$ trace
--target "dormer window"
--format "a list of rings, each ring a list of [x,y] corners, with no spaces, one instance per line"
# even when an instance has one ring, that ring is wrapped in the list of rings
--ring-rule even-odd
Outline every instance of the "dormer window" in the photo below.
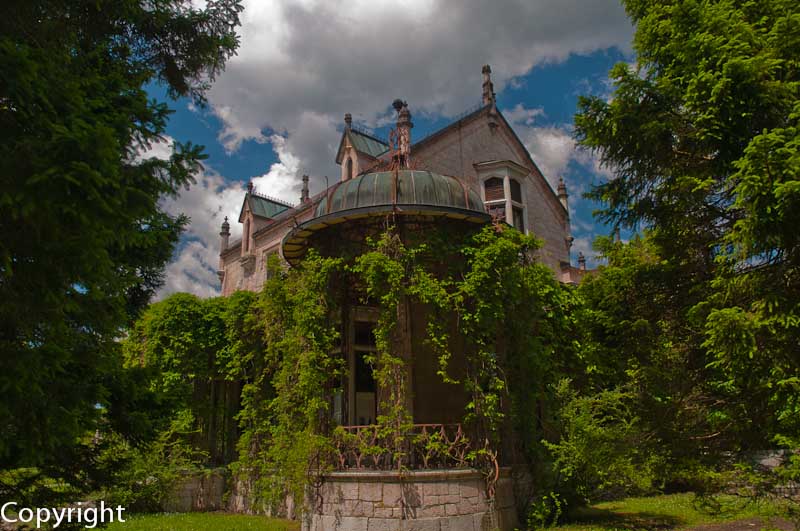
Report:
[[[510,224],[522,232],[526,232],[525,215],[525,205],[523,200],[522,185],[517,179],[511,178],[490,177],[484,181],[484,198],[486,210],[489,214]]]
[[[352,158],[348,158],[346,163],[345,174],[345,180],[349,180],[353,178],[353,163]]]

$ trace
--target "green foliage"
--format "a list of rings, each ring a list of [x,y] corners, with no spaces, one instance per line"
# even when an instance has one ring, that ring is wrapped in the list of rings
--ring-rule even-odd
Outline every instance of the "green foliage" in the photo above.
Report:
[[[187,441],[195,430],[195,420],[188,411],[183,411],[174,418],[167,429],[163,430],[152,442],[138,447],[132,445],[124,438],[113,432],[106,433],[106,440],[102,441],[103,450],[98,457],[98,466],[109,474],[99,495],[107,503],[120,505],[132,512],[153,512],[161,510],[177,483],[187,474],[200,471],[208,456],[194,449]]]
[[[526,515],[526,522],[528,531],[536,531],[549,528],[558,524],[564,513],[565,509],[568,505],[559,493],[550,492],[537,497],[529,503]]]
[[[240,458],[235,469],[236,473],[254,480],[257,497],[279,509],[287,494],[291,494],[298,505],[302,505],[306,487],[316,474],[326,469],[330,454],[329,397],[339,380],[342,361],[332,353],[339,335],[334,322],[338,303],[336,286],[344,287],[339,278],[343,262],[310,253],[300,268],[290,270],[267,281],[256,308],[265,343],[264,355],[250,360],[249,377],[242,391],[242,408],[238,418],[243,431],[240,443]]]
[[[617,389],[605,390],[593,395],[580,395],[570,387],[570,381],[565,379],[556,386],[556,396],[561,405],[558,415],[560,429],[560,439],[557,443],[543,442],[553,457],[553,467],[559,474],[559,481],[565,494],[578,497],[578,503],[583,504],[601,497],[623,493],[648,493],[653,491],[657,477],[653,469],[653,461],[659,457],[652,450],[634,405],[635,397],[630,393]]]
[[[235,31],[241,6],[236,1],[213,1],[201,10],[182,0],[135,1],[8,1],[0,7],[0,236],[0,386],[4,392],[0,410],[0,468],[31,466],[50,468],[52,474],[67,474],[76,464],[83,436],[96,428],[108,392],[107,376],[119,361],[115,343],[122,328],[143,308],[163,280],[163,271],[187,218],[167,216],[158,202],[190,184],[204,157],[199,146],[177,143],[168,161],[141,157],[144,151],[162,138],[169,112],[166,105],[149,100],[144,88],[148,83],[161,81],[172,94],[198,98],[237,46]]]
[[[615,175],[588,194],[604,204],[598,216],[616,226],[647,227],[646,243],[603,245],[610,264],[586,289],[592,333],[602,350],[620,347],[617,367],[605,366],[618,382],[631,380],[638,397],[647,397],[641,417],[656,435],[672,466],[692,471],[704,464],[724,470],[730,458],[799,439],[798,383],[800,376],[800,274],[797,233],[800,159],[797,129],[800,116],[800,61],[795,49],[800,40],[798,3],[785,0],[750,2],[698,0],[683,2],[624,0],[624,5],[636,25],[636,68],[619,64],[610,72],[616,86],[612,99],[582,98],[575,122],[579,143],[596,152]],[[646,248],[653,261],[640,254]]]
[[[257,327],[257,294],[249,292],[238,292],[230,297],[203,299],[187,294],[176,294],[150,306],[135,323],[122,345],[127,371],[147,372],[146,386],[167,413],[162,417],[160,426],[154,426],[155,431],[163,431],[175,416],[189,413],[194,420],[195,432],[188,442],[209,455],[209,464],[226,464],[234,459],[238,436],[238,414],[242,385],[250,377],[249,364],[264,353],[264,345]]]

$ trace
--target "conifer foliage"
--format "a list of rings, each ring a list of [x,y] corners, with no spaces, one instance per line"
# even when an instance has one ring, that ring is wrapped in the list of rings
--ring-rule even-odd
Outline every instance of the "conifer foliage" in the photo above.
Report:
[[[146,150],[162,138],[169,113],[167,106],[149,99],[144,87],[159,81],[174,96],[189,96],[202,103],[204,91],[239,45],[235,32],[241,7],[236,0],[209,1],[202,10],[183,0],[18,0],[10,0],[0,7],[0,394],[0,467],[41,465],[71,458],[76,442],[93,424],[108,392],[106,376],[118,362],[112,353],[114,340],[163,282],[163,269],[187,220],[166,214],[158,200],[190,184],[204,157],[200,147],[177,142],[168,161],[146,157]]]

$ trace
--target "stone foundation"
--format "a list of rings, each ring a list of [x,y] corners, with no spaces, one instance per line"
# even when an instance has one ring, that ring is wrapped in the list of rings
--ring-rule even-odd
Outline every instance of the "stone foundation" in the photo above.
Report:
[[[303,531],[384,531],[407,530],[432,531],[511,531],[518,525],[512,481],[509,469],[502,469],[494,501],[491,505],[487,499],[484,476],[475,469],[410,471],[401,473],[386,471],[340,472],[326,474],[320,488],[311,491],[310,507],[314,510],[303,521]]]
[[[223,509],[223,498],[226,488],[226,475],[223,469],[192,473],[188,473],[176,483],[163,505],[163,510],[167,512],[189,512],[214,511]]]

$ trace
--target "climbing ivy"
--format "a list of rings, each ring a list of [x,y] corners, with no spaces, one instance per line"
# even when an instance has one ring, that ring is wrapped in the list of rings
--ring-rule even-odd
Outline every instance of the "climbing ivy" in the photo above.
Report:
[[[333,464],[333,442],[349,436],[333,426],[329,399],[340,387],[346,366],[337,350],[343,304],[356,302],[378,308],[375,330],[376,351],[367,358],[379,389],[378,439],[385,448],[364,448],[364,452],[390,452],[392,464],[402,471],[409,461],[408,451],[413,422],[409,407],[408,382],[411,343],[406,338],[410,307],[423,306],[429,313],[425,341],[438,357],[439,375],[444,383],[463,386],[470,398],[463,419],[473,440],[470,462],[476,467],[489,463],[503,447],[511,459],[535,461],[547,423],[542,414],[551,386],[579,348],[570,314],[575,302],[571,289],[555,281],[551,271],[535,260],[538,241],[505,225],[493,225],[471,233],[445,225],[421,233],[406,226],[390,226],[383,232],[366,240],[366,249],[349,259],[324,257],[311,252],[301,265],[269,280],[259,298],[258,317],[267,344],[264,359],[255,362],[253,375],[244,387],[240,420],[243,431],[238,471],[255,479],[258,497],[277,504],[290,493],[296,501],[314,499],[308,487]],[[450,364],[456,354],[466,356],[466,373],[454,374]],[[442,442],[430,436],[424,442],[433,453]]]

